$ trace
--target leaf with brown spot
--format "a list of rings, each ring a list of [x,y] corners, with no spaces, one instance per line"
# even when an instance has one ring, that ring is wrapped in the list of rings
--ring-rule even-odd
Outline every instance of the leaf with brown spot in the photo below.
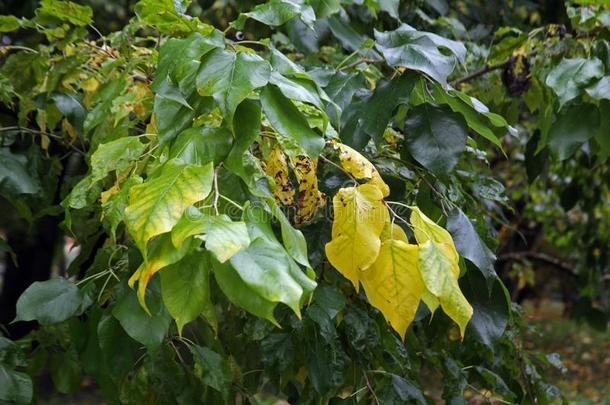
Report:
[[[283,205],[293,205],[294,203],[295,188],[290,179],[288,169],[288,165],[284,154],[280,147],[276,145],[269,154],[265,163],[264,171],[268,176],[272,177],[275,183],[273,190],[274,197]]]
[[[317,159],[312,159],[305,155],[301,155],[291,159],[294,172],[299,183],[299,188],[297,206],[297,212],[295,218],[295,223],[300,224],[311,221],[319,210],[326,204],[326,195],[319,191],[318,185],[317,172]]]

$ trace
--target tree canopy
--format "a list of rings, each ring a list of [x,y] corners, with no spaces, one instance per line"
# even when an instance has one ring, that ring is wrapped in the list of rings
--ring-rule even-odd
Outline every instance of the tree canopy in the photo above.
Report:
[[[556,403],[563,395],[545,376],[547,369],[563,367],[555,354],[534,352],[523,347],[524,319],[516,300],[525,288],[537,288],[532,262],[550,263],[574,307],[571,315],[604,329],[608,319],[608,260],[610,241],[610,7],[601,0],[556,1],[332,0],[209,1],[145,0],[120,2],[43,0],[10,7],[0,2],[0,96],[0,252],[4,266],[1,297],[0,401],[35,403],[40,376],[49,374],[57,393],[76,393],[85,375],[91,377],[108,403],[179,403],[300,404],[465,402],[476,395],[493,403]]]

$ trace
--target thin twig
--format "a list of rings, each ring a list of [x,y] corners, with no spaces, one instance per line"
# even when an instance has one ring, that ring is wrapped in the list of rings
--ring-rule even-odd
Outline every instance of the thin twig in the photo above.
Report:
[[[363,63],[379,63],[384,61],[382,60],[378,60],[367,58],[363,58],[354,62],[341,67],[337,69],[337,70],[341,71],[353,68]]]
[[[319,158],[323,160],[325,162],[330,164],[335,167],[348,176],[356,183],[358,183],[356,178],[347,171],[342,167],[334,162],[323,155],[319,155]]]
[[[363,372],[365,383],[371,393],[372,396],[375,404],[379,405],[380,403],[378,399],[374,390],[371,385],[367,375],[366,372]]]
[[[4,46],[0,46],[0,53],[1,55],[4,51],[15,50],[22,50],[33,53],[37,54],[39,53],[38,51],[28,47],[16,45],[6,45]]]
[[[0,127],[0,132],[4,132],[8,131],[15,130],[26,132],[38,135],[44,135],[57,140],[64,141],[63,144],[68,146],[77,152],[83,155],[87,155],[85,151],[78,148],[72,143],[66,143],[62,136],[47,132],[30,128],[18,126],[11,126],[7,127]]]
[[[487,64],[474,71],[467,75],[463,77],[453,81],[450,84],[454,87],[462,83],[467,82],[476,78],[484,75],[495,70],[505,68],[509,62],[509,60],[496,64]]]
[[[213,205],[215,212],[216,215],[219,215],[218,205],[218,201],[220,197],[220,195],[218,187],[218,172],[221,166],[222,165],[219,165],[215,168],[214,173],[214,188],[215,194],[214,198]]]
[[[487,64],[477,69],[471,73],[463,77],[450,82],[451,86],[455,87],[460,84],[474,79],[496,70],[505,68],[512,60],[513,56],[511,56],[502,62],[495,64]],[[526,58],[530,58],[536,55],[538,51],[537,50],[533,50],[523,56]]]

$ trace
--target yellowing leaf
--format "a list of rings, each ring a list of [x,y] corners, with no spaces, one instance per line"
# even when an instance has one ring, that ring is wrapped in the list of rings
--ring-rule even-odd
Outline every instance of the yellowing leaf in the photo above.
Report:
[[[401,240],[389,239],[382,243],[377,260],[367,269],[361,272],[361,280],[367,296],[371,304],[381,311],[385,318],[404,340],[405,331],[414,319],[420,301],[425,288],[418,267],[419,246],[407,243]]]
[[[213,179],[213,167],[211,163],[205,166],[187,165],[175,160],[170,160],[161,167],[159,173],[142,184],[132,187],[129,194],[129,204],[125,211],[125,222],[129,231],[145,258],[147,253],[146,244],[154,236],[170,231],[180,218],[185,209],[190,205],[204,199],[210,193]]]
[[[179,248],[175,248],[171,241],[171,235],[167,233],[154,240],[150,243],[150,247],[147,258],[130,278],[127,282],[132,289],[136,281],[138,282],[138,289],[137,293],[138,299],[142,307],[148,312],[149,311],[145,302],[145,296],[146,288],[152,276],[165,267],[177,262],[183,258],[188,252],[191,246],[191,243],[184,243]]]
[[[384,182],[374,165],[358,152],[350,147],[340,143],[336,142],[333,145],[335,149],[339,151],[339,157],[342,167],[353,176],[358,179],[362,179],[369,180],[369,184],[374,184],[379,188],[383,195],[383,197],[387,197],[390,192],[389,186]]]
[[[452,238],[448,231],[437,224],[420,211],[419,207],[413,206],[411,210],[410,222],[413,227],[414,234],[417,241],[420,244],[430,240],[435,242],[440,245],[440,249],[445,253],[452,264],[451,268],[456,278],[459,277],[459,256]]]
[[[420,253],[418,262],[424,284],[430,293],[437,297],[444,312],[458,324],[463,339],[466,326],[473,314],[473,310],[459,288],[458,279],[453,270],[454,264],[440,244],[431,240],[429,240],[420,245]]]
[[[285,205],[292,205],[294,202],[294,186],[289,177],[287,161],[284,154],[279,146],[276,146],[270,153],[265,163],[266,163],[264,169],[266,174],[273,178],[275,185],[273,189],[273,193],[276,199],[281,203]]]
[[[318,190],[318,180],[316,175],[317,169],[317,159],[312,159],[305,155],[301,155],[291,159],[294,168],[294,172],[299,182],[299,188],[297,206],[297,210],[295,222],[299,224],[311,221],[320,208],[324,206],[326,202],[326,195]]]
[[[440,304],[438,298],[436,298],[426,287],[422,295],[422,299],[428,308],[432,315],[433,314],[434,314]]]
[[[355,289],[359,290],[360,270],[365,270],[375,262],[381,246],[380,235],[385,225],[389,220],[389,213],[383,202],[383,194],[376,185],[364,184],[356,187],[343,188],[333,197],[333,204],[334,220],[332,230],[332,240],[325,246],[326,254],[331,264],[353,283]]]

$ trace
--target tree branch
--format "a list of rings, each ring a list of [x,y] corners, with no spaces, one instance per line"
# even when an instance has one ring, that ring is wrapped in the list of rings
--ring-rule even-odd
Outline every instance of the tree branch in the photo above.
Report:
[[[482,67],[463,77],[449,83],[454,87],[462,83],[467,82],[471,80],[484,75],[495,70],[504,68],[509,62],[510,58],[503,62],[496,64],[491,65],[487,64]]]
[[[557,258],[544,253],[533,252],[529,251],[522,251],[520,252],[512,252],[500,255],[497,259],[498,262],[503,261],[523,261],[529,258],[548,263],[562,270],[572,276],[576,277],[578,274],[576,268],[569,263]]]
[[[501,69],[505,67],[510,63],[513,57],[512,55],[501,63],[493,64],[494,65],[487,64],[477,69],[471,73],[463,77],[449,83],[454,87],[462,83],[467,82],[481,76],[486,74],[495,70]],[[524,58],[530,58],[536,55],[538,51],[535,49],[526,54]]]

